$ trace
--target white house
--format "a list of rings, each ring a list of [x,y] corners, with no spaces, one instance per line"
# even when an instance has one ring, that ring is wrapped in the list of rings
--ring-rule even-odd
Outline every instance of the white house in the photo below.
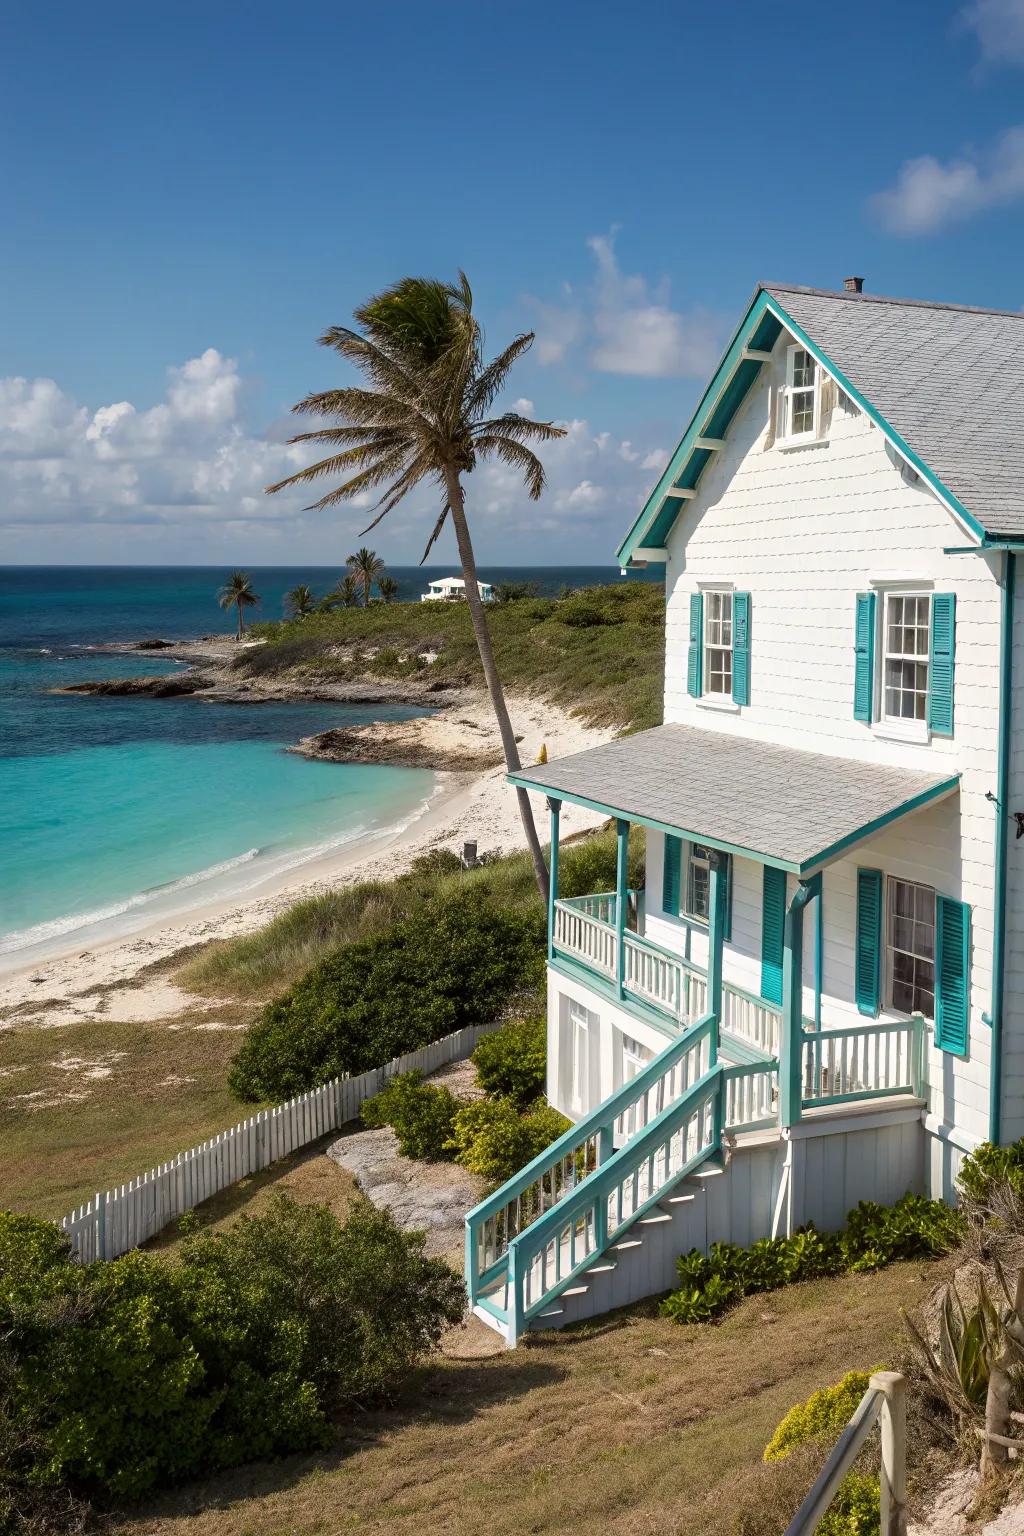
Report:
[[[677,1254],[723,1237],[742,1243],[810,1221],[834,1229],[859,1198],[893,1200],[908,1188],[948,1197],[965,1150],[1024,1135],[1024,645],[1024,613],[1014,610],[1015,554],[1024,547],[1024,314],[867,296],[853,279],[845,292],[760,286],[658,483],[618,552],[621,565],[665,564],[667,614],[664,725],[512,776],[512,783],[547,796],[552,822],[552,898],[549,916],[549,1098],[576,1122],[571,1132],[467,1219],[467,1275],[472,1304],[512,1342],[526,1326],[556,1325],[671,1286]],[[565,800],[605,811],[620,829],[617,890],[564,901],[557,894],[559,808]],[[627,838],[632,825],[646,830],[645,888],[627,891]]]
[[[464,601],[466,584],[464,578],[454,577],[446,577],[428,583],[428,589],[426,593],[421,594],[421,602],[436,601]],[[488,602],[493,600],[493,588],[490,583],[477,582],[478,590],[482,601]]]

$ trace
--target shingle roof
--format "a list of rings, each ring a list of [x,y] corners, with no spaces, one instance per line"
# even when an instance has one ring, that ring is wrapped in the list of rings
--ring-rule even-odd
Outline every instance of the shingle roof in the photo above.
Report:
[[[1024,535],[1024,314],[772,284],[764,287],[992,537]]]
[[[513,783],[558,796],[584,800],[628,819],[660,824],[711,845],[742,852],[804,873],[884,824],[957,787],[958,776],[930,774],[817,754],[671,723],[510,775]]]

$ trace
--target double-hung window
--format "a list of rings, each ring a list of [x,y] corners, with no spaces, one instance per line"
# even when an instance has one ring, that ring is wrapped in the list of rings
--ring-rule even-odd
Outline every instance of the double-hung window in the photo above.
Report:
[[[936,893],[931,887],[890,876],[887,881],[887,912],[886,935],[889,1002],[893,1010],[906,1014],[919,1013],[930,1019],[935,1018]]]
[[[704,594],[704,669],[705,693],[714,696],[731,698],[733,689],[733,595],[731,591],[708,590]]]
[[[709,921],[710,901],[710,851],[707,847],[697,844],[687,844],[688,852],[686,882],[685,915],[705,922]]]
[[[819,371],[814,357],[803,346],[795,345],[787,348],[786,365],[786,382],[779,394],[776,441],[783,444],[812,439],[817,435],[818,424]]]
[[[887,591],[884,595],[883,640],[883,664],[881,718],[887,721],[926,721],[929,679],[929,652],[931,621],[931,595]]]

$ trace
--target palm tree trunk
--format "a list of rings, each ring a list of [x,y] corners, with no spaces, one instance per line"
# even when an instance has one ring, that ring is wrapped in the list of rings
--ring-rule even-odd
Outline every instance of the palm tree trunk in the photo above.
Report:
[[[522,767],[519,753],[495,661],[491,639],[478,585],[474,553],[465,512],[464,497],[458,472],[449,469],[446,473],[446,487],[460,558],[468,605],[486,684],[497,722],[507,767],[511,773]],[[520,788],[517,793],[520,814],[540,893],[544,903],[548,900],[549,878],[528,792]]]
[[[244,629],[243,610],[241,602],[239,600],[236,604],[238,623],[236,639],[241,640]]]

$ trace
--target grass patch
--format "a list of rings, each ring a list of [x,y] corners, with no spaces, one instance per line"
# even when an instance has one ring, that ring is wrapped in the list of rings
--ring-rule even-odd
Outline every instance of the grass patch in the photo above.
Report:
[[[593,723],[639,729],[661,723],[664,656],[664,587],[659,583],[626,582],[579,591],[561,599],[530,598],[491,607],[487,615],[500,676],[508,689],[536,692]],[[234,666],[245,675],[271,678],[284,673],[312,674],[337,680],[414,677],[443,686],[483,684],[467,604],[395,604],[309,615],[305,619],[255,625],[252,632],[267,643],[240,656]],[[425,664],[423,655],[437,657]]]
[[[612,1536],[700,1536],[712,1529],[729,1536],[745,1506],[766,1496],[762,1450],[788,1408],[828,1382],[890,1356],[899,1327],[898,1308],[916,1304],[936,1280],[940,1265],[921,1262],[896,1265],[883,1272],[801,1284],[770,1298],[748,1298],[715,1329],[679,1328],[642,1305],[566,1333],[531,1336],[521,1349],[485,1360],[442,1360],[391,1410],[366,1413],[355,1428],[340,1428],[331,1453],[240,1470],[171,1495],[116,1528],[123,1536],[317,1536],[348,1529],[399,1536],[443,1530],[457,1536],[475,1536],[483,1528],[499,1536],[589,1536],[596,1528]],[[806,1492],[815,1470],[808,1465],[793,1492]]]

